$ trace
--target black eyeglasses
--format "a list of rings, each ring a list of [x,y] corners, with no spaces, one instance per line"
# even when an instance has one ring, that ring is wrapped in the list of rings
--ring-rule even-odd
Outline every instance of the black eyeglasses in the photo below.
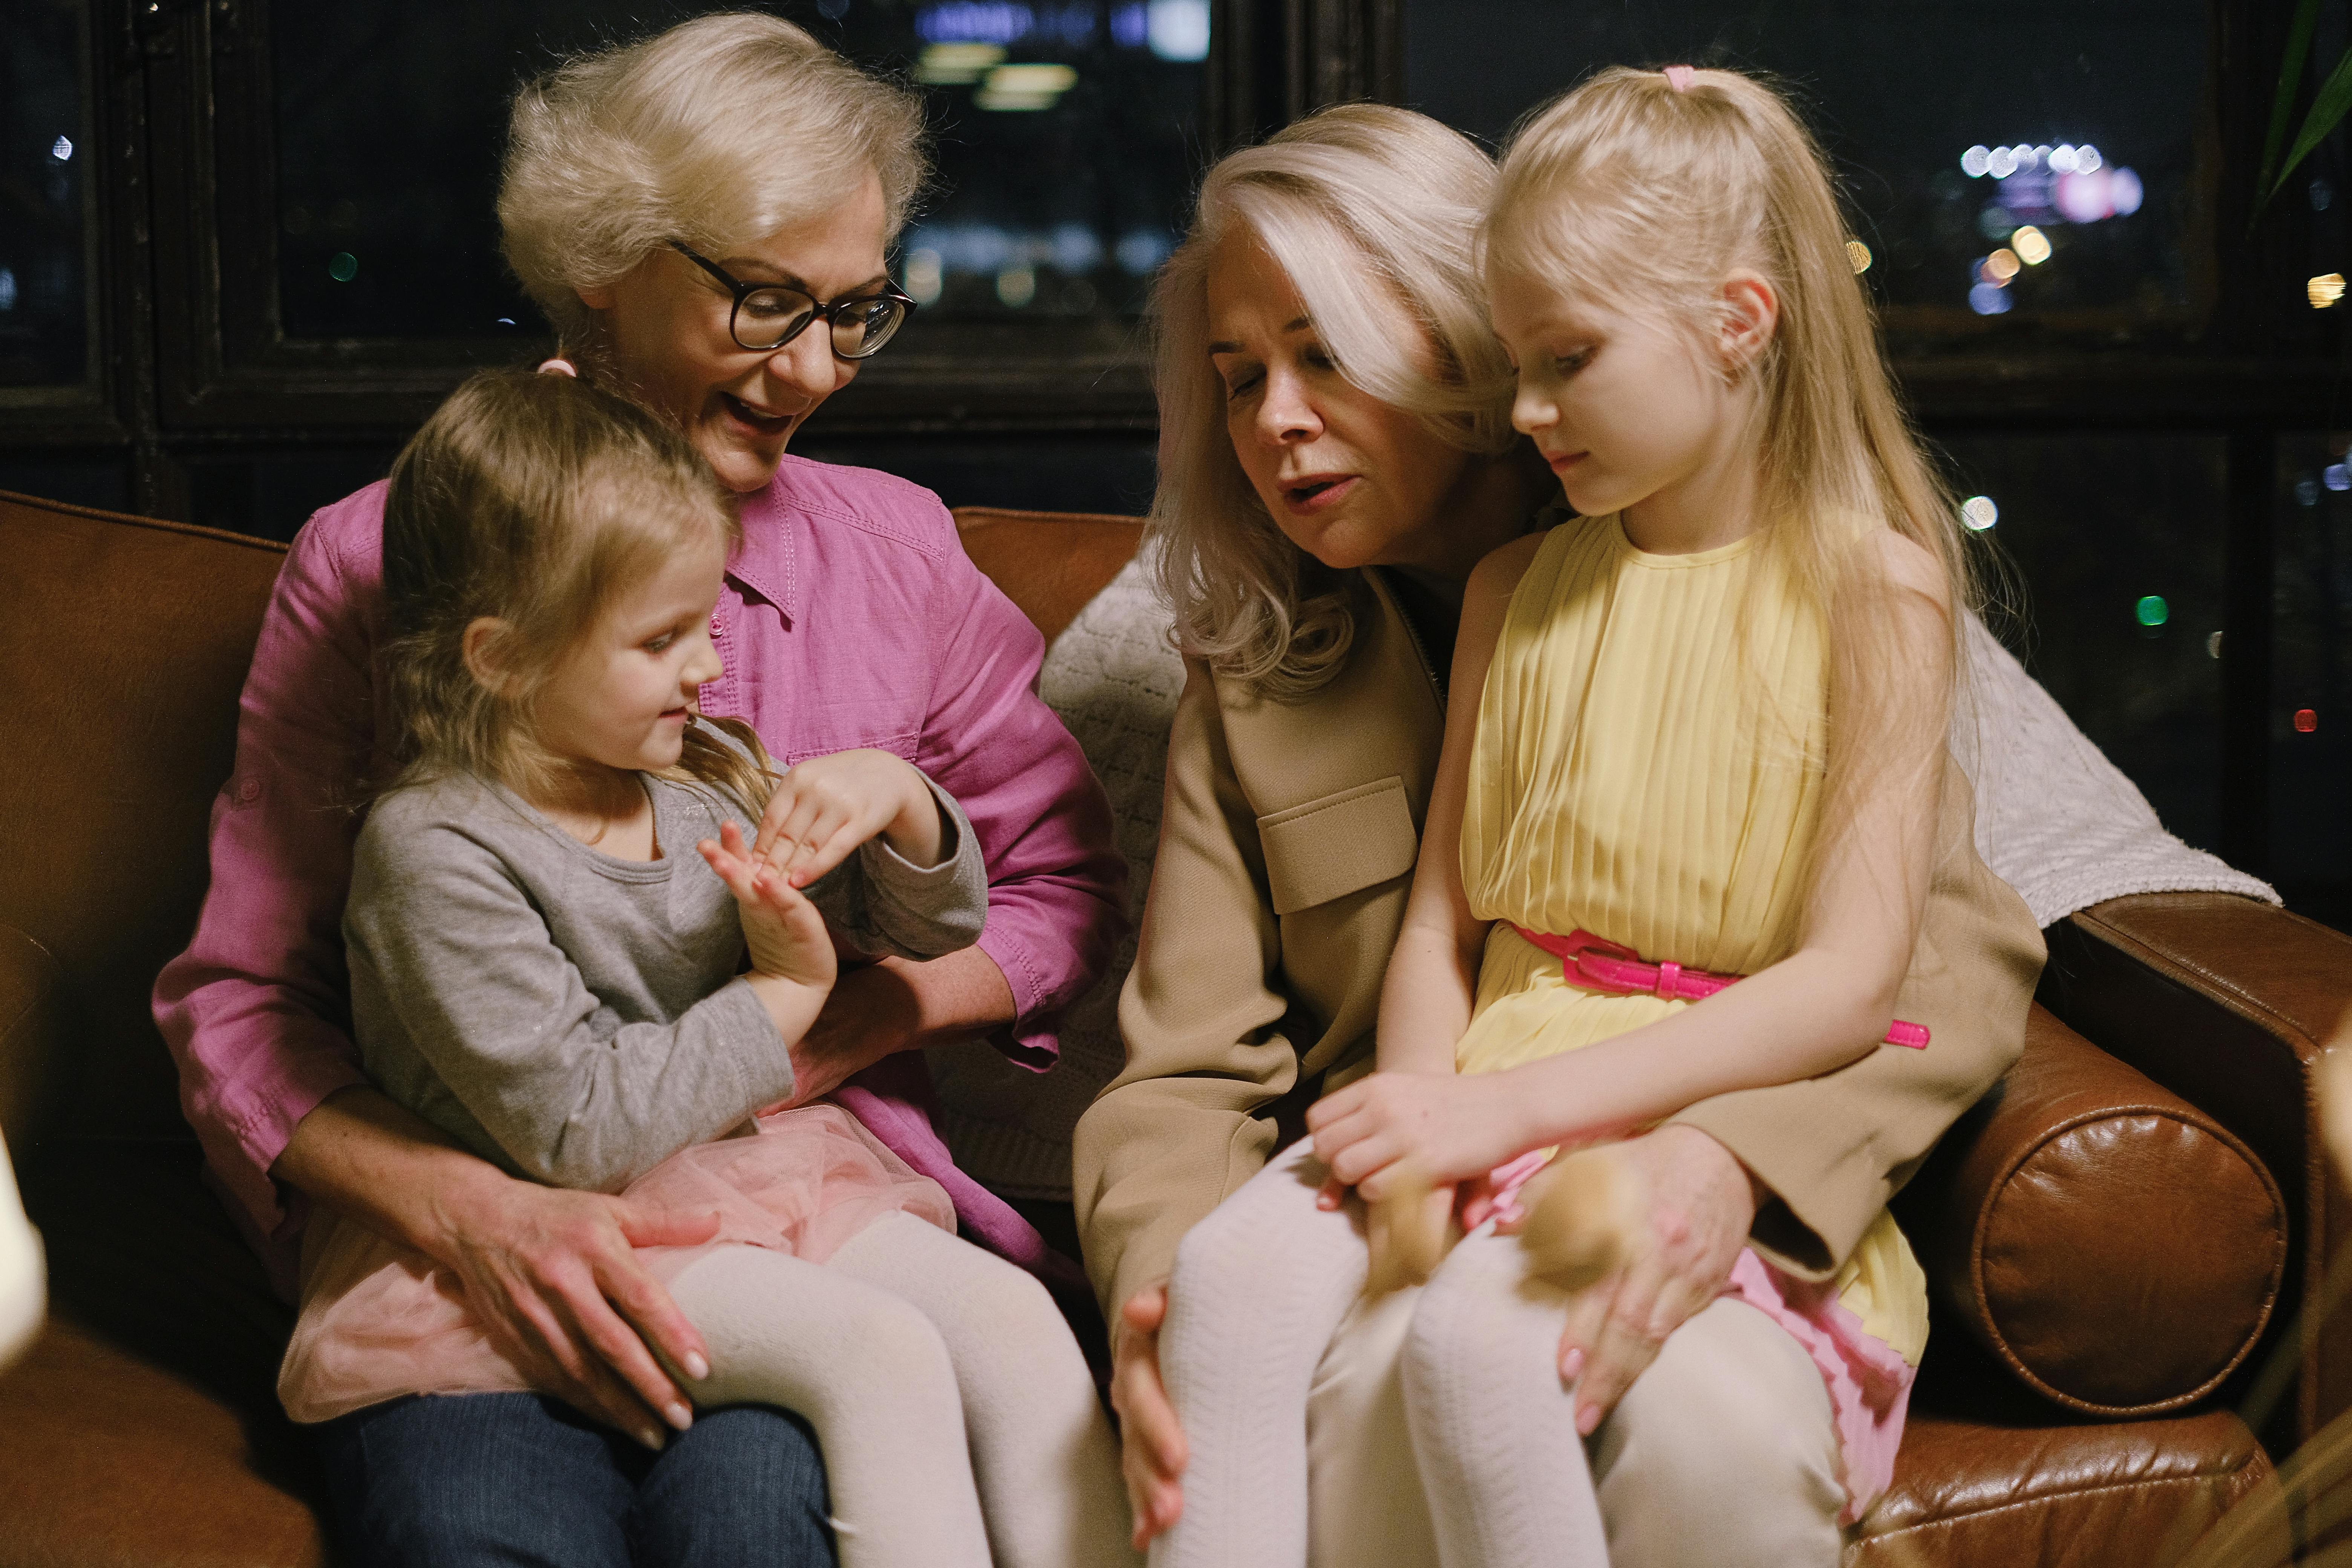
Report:
[[[829,325],[833,355],[844,361],[859,361],[878,352],[904,322],[917,302],[887,281],[877,290],[820,302],[803,289],[784,285],[746,283],[675,239],[671,247],[719,281],[732,296],[729,332],[736,344],[751,352],[769,353],[790,343],[819,318]]]

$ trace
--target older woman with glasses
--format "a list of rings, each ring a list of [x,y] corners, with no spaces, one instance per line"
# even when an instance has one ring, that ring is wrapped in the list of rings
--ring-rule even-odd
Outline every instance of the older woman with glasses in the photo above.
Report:
[[[873,746],[921,767],[964,805],[992,877],[986,929],[975,948],[927,964],[889,960],[845,973],[817,1026],[791,1050],[795,1102],[834,1092],[915,1168],[947,1185],[966,1231],[1018,1262],[1045,1266],[1045,1244],[1006,1205],[955,1170],[922,1113],[921,1044],[986,1032],[1031,1067],[1053,1060],[1055,1015],[1099,973],[1118,925],[1122,878],[1105,802],[1073,740],[1030,689],[1044,650],[1037,632],[970,563],[938,499],[892,477],[789,457],[794,431],[904,323],[913,303],[889,282],[884,257],[924,175],[919,104],[772,17],[725,14],[569,63],[518,95],[499,207],[507,259],[560,331],[566,359],[548,365],[622,389],[678,424],[740,502],[743,531],[711,628],[726,670],[702,691],[703,710],[748,719],[782,763]],[[518,1394],[413,1399],[361,1411],[320,1428],[341,1535],[353,1562],[745,1563],[830,1562],[822,1467],[804,1426],[772,1408],[727,1409],[695,1419],[665,1366],[694,1366],[702,1347],[632,1247],[701,1241],[712,1221],[509,1179],[367,1087],[350,1038],[338,928],[356,823],[345,806],[381,766],[374,663],[384,486],[377,483],[318,513],[299,535],[278,581],[245,690],[235,770],[214,811],[211,888],[192,945],[159,979],[154,1004],[212,1172],[290,1294],[305,1213],[320,1204],[429,1255],[564,1402]]]
[[[1265,1389],[1308,1416],[1269,1450],[1246,1412],[1162,1380],[1159,1336],[1171,1311],[1264,1326],[1267,1343],[1363,1284],[1337,1273],[1275,1291],[1256,1274],[1245,1300],[1169,1300],[1180,1243],[1300,1131],[1307,1103],[1370,1072],[1380,991],[1406,905],[1449,700],[1447,677],[1466,578],[1486,552],[1559,518],[1557,485],[1509,426],[1513,371],[1489,325],[1474,247],[1495,169],[1465,138],[1410,110],[1362,104],[1328,110],[1223,161],[1204,181],[1192,233],[1156,284],[1161,473],[1151,520],[1188,670],[1170,742],[1160,838],[1139,950],[1119,1005],[1128,1065],[1078,1122],[1075,1192],[1087,1265],[1114,1331],[1114,1383],[1139,1541],[1173,1530],[1153,1562],[1423,1568],[1438,1552],[1405,1422],[1399,1355],[1417,1290],[1358,1300],[1306,1387]],[[1837,1441],[1819,1373],[1792,1339],[1743,1305],[1709,1312],[1746,1246],[1804,1279],[1826,1279],[1935,1139],[2014,1060],[2043,947],[2022,901],[1969,856],[1932,889],[1900,1015],[1931,1023],[1931,1051],[1884,1050],[1823,1079],[1705,1101],[1621,1147],[1648,1192],[1647,1244],[1564,1314],[1561,1363],[1574,1379],[1612,1561],[1626,1564],[1803,1562],[1835,1553]],[[1181,1522],[1186,1476],[1213,1475],[1227,1497],[1245,1467],[1255,1495],[1280,1498],[1283,1526],[1247,1542],[1194,1538]],[[1969,799],[1954,790],[1941,832],[1968,836]],[[1737,1342],[1759,1331],[1784,1342],[1749,1358]]]

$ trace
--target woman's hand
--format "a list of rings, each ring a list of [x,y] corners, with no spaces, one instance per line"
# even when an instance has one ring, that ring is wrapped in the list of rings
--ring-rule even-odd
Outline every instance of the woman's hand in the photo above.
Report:
[[[917,867],[935,866],[940,858],[943,835],[940,808],[923,775],[907,762],[881,750],[860,749],[805,760],[784,773],[762,816],[752,853],[780,872],[794,889],[804,888],[839,865],[854,849],[879,834],[903,858]]]
[[[697,1331],[635,1256],[635,1247],[699,1245],[717,1234],[718,1214],[685,1215],[647,1209],[618,1197],[552,1188],[514,1180],[484,1166],[495,1182],[442,1206],[444,1235],[430,1255],[457,1275],[480,1322],[531,1383],[656,1449],[662,1446],[661,1420],[682,1432],[691,1424],[690,1405],[648,1347],[653,1346],[691,1379],[708,1375],[707,1346]]]
[[[1472,1075],[1378,1072],[1314,1103],[1306,1113],[1317,1156],[1339,1184],[1355,1187],[1369,1202],[1381,1199],[1404,1165],[1419,1172],[1419,1179],[1440,1185],[1480,1176],[1533,1144],[1521,1143],[1507,1074]]]
[[[1162,1380],[1158,1355],[1159,1337],[1168,1306],[1165,1282],[1139,1290],[1122,1305],[1109,1396],[1120,1417],[1121,1465],[1134,1520],[1132,1544],[1138,1552],[1177,1521],[1182,1511],[1181,1477],[1189,1458],[1185,1436]]]
[[[508,1176],[369,1086],[355,1083],[330,1095],[299,1121],[271,1174],[349,1219],[415,1248],[456,1273],[484,1327],[531,1383],[654,1447],[660,1447],[662,1420],[682,1428],[691,1420],[688,1402],[655,1356],[698,1378],[707,1365],[707,1344],[635,1256],[635,1246],[697,1246],[717,1234],[718,1215],[657,1211],[612,1196],[546,1187]]]
[[[1648,1195],[1641,1238],[1629,1263],[1570,1301],[1559,1351],[1560,1376],[1576,1385],[1576,1429],[1588,1436],[1655,1357],[1670,1333],[1721,1294],[1752,1226],[1760,1192],[1744,1166],[1715,1137],[1687,1125],[1670,1124],[1612,1148]]]

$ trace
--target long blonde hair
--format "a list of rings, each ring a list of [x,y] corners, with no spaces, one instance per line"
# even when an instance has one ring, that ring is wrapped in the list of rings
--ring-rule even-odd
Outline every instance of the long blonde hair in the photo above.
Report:
[[[1879,551],[1856,547],[1856,528],[1887,527],[1923,548],[1939,566],[1949,598],[1954,679],[1963,668],[1961,629],[1977,595],[1954,498],[1929,461],[1903,410],[1882,357],[1874,310],[1851,260],[1834,181],[1823,152],[1780,94],[1738,72],[1696,69],[1679,89],[1664,72],[1608,68],[1530,117],[1507,147],[1483,237],[1486,273],[1672,324],[1698,347],[1713,344],[1729,305],[1722,287],[1733,271],[1749,269],[1768,280],[1779,300],[1773,339],[1744,372],[1757,381],[1751,445],[1759,458],[1758,531],[1803,605],[1822,618],[1830,644],[1830,815],[1849,814],[1883,742],[1920,742],[1947,730],[1956,692],[1927,712],[1862,711],[1867,672],[1902,656],[1895,589]]]
[[[697,17],[640,42],[579,55],[520,88],[514,100],[498,207],[505,256],[528,291],[575,352],[589,347],[589,314],[577,291],[609,285],[673,239],[716,257],[845,202],[871,171],[885,196],[886,238],[897,235],[928,174],[923,109],[910,88],[865,73],[782,18],[740,11]]]
[[[1278,699],[1295,700],[1315,691],[1342,668],[1360,606],[1356,575],[1326,569],[1280,532],[1241,469],[1227,434],[1224,389],[1208,356],[1207,275],[1213,253],[1227,236],[1245,228],[1289,276],[1339,374],[1381,402],[1416,414],[1441,439],[1473,453],[1496,454],[1511,447],[1509,365],[1487,321],[1473,237],[1495,170],[1469,140],[1426,116],[1383,105],[1354,104],[1326,110],[1220,162],[1206,175],[1189,237],[1162,269],[1153,289],[1160,475],[1150,514],[1160,582],[1187,652]],[[1397,330],[1401,321],[1421,329],[1421,339]]]
[[[682,433],[633,403],[569,376],[499,369],[472,375],[427,420],[394,462],[385,508],[383,550],[386,637],[380,651],[393,707],[388,730],[401,770],[390,789],[462,773],[497,781],[528,798],[543,798],[568,779],[572,767],[538,742],[532,723],[536,700],[550,676],[630,584],[643,580],[674,552],[709,542],[731,548],[739,529],[731,500]],[[675,775],[728,789],[751,815],[762,810],[774,779],[756,735],[739,720],[695,720]],[[466,628],[481,616],[503,623],[494,653],[502,678],[495,688],[476,677],[464,656]]]

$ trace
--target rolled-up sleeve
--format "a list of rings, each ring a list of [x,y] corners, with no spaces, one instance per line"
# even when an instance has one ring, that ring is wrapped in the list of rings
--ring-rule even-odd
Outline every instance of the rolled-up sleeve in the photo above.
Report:
[[[1098,979],[1124,927],[1126,866],[1116,849],[1108,802],[1076,741],[1034,689],[1045,650],[1042,636],[1016,606],[959,552],[946,564],[940,603],[953,609],[940,619],[930,655],[935,681],[918,764],[961,804],[973,829],[990,876],[989,908],[978,945],[1003,971],[1017,1008],[1008,1055],[1023,1065],[1042,1069],[1054,1061],[1058,1015]]]
[[[233,773],[215,801],[209,828],[210,884],[190,946],[162,971],[153,994],[154,1016],[179,1068],[183,1106],[212,1168],[265,1237],[282,1238],[290,1228],[288,1210],[268,1172],[304,1117],[330,1094],[364,1080],[349,1031],[346,973],[339,930],[358,820],[353,805],[370,767],[374,738],[371,653],[381,576],[375,552],[352,547],[379,538],[383,487],[373,487],[314,517],[297,538],[271,595],[241,700]]]

